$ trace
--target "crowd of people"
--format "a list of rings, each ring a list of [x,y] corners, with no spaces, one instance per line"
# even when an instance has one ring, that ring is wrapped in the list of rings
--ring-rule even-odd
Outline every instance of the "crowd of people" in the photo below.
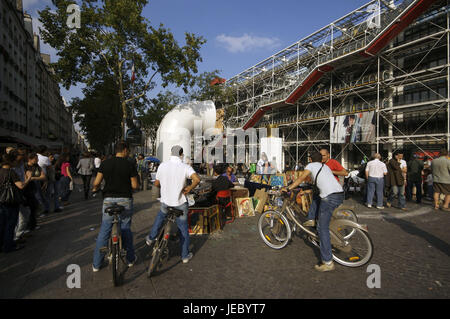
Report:
[[[66,205],[70,205],[70,197],[74,187],[74,176],[80,176],[83,181],[85,200],[89,199],[89,190],[91,177],[95,176],[100,164],[106,157],[87,152],[83,153],[79,160],[77,154],[71,153],[69,149],[65,148],[58,152],[52,152],[45,146],[40,146],[35,148],[15,147],[7,147],[1,155],[0,184],[0,250],[6,253],[15,251],[24,247],[27,237],[40,228],[39,218],[51,213],[61,213]]]
[[[417,154],[413,154],[408,162],[403,159],[404,155],[402,151],[398,151],[394,153],[392,158],[383,162],[380,154],[374,154],[371,159],[364,168],[367,187],[366,205],[371,208],[375,194],[377,200],[376,207],[379,209],[384,209],[383,200],[386,194],[386,206],[391,207],[397,197],[398,207],[405,212],[407,209],[406,205],[407,201],[414,201],[419,204],[425,199],[433,201],[435,210],[441,209],[445,211],[450,211],[449,207],[450,199],[450,158],[446,149],[441,149],[439,157],[434,159],[427,157],[423,160],[419,158]]]

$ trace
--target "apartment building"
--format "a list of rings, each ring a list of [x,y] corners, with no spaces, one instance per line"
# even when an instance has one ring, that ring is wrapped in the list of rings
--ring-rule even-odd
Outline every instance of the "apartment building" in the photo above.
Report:
[[[40,40],[38,35],[34,33],[31,16],[23,11],[22,0],[1,0],[0,5],[0,123],[0,146],[13,145],[19,143],[27,145],[46,145],[51,148],[58,149],[64,146],[70,146],[72,142],[72,132],[73,122],[69,110],[64,104],[60,92],[59,86],[54,77],[54,72],[50,66],[50,56],[40,52]]]

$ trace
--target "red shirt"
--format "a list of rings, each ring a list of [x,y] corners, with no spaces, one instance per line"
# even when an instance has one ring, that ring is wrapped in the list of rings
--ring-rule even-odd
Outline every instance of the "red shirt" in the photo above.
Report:
[[[326,161],[326,165],[333,171],[339,171],[344,170],[344,169],[341,164],[337,161],[333,159],[329,159],[327,163]],[[335,175],[334,175],[337,180],[338,181],[339,181],[339,177]]]

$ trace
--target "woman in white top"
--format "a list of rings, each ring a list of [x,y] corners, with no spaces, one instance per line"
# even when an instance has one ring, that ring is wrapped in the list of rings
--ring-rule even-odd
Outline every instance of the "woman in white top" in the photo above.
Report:
[[[92,173],[94,168],[93,161],[89,152],[85,152],[79,162],[77,166],[78,172],[82,178],[85,198],[86,200],[89,198],[90,180],[91,182]]]

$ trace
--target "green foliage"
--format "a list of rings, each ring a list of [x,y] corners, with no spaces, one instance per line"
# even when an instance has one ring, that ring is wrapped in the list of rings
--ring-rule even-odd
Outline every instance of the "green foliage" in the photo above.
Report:
[[[215,79],[220,77],[218,69],[213,71],[211,72],[205,72],[195,77],[195,87],[187,97],[191,100],[196,100],[201,101],[208,100],[212,100],[215,104],[218,109],[229,103],[233,98],[231,90],[223,84],[211,85],[211,82]]]
[[[67,7],[74,0],[52,0],[54,8],[47,7],[39,13],[44,29],[40,30],[43,40],[56,49],[59,59],[53,66],[59,80],[66,89],[81,82],[88,87],[93,87],[106,78],[110,78],[115,84],[122,111],[122,133],[130,112],[127,108],[136,100],[141,112],[147,103],[146,94],[155,87],[154,79],[156,75],[161,79],[163,87],[173,83],[187,92],[189,87],[195,84],[195,78],[194,74],[198,72],[196,63],[201,62],[200,48],[206,42],[201,36],[197,36],[191,33],[185,33],[185,46],[180,46],[174,38],[173,34],[161,24],[157,27],[151,26],[149,21],[142,16],[142,11],[148,0],[84,0],[80,6],[81,18],[81,28],[72,30],[66,24],[68,16]],[[136,79],[134,83],[134,90],[131,89],[130,72],[134,60]]]
[[[72,108],[75,115],[75,120],[79,122],[81,128],[85,133],[92,147],[97,150],[103,150],[105,146],[113,142],[115,138],[120,135],[121,119],[122,111],[116,85],[112,79],[108,78],[101,82],[97,82],[93,87],[85,88],[83,91],[85,98],[83,99],[75,98],[72,104]]]

